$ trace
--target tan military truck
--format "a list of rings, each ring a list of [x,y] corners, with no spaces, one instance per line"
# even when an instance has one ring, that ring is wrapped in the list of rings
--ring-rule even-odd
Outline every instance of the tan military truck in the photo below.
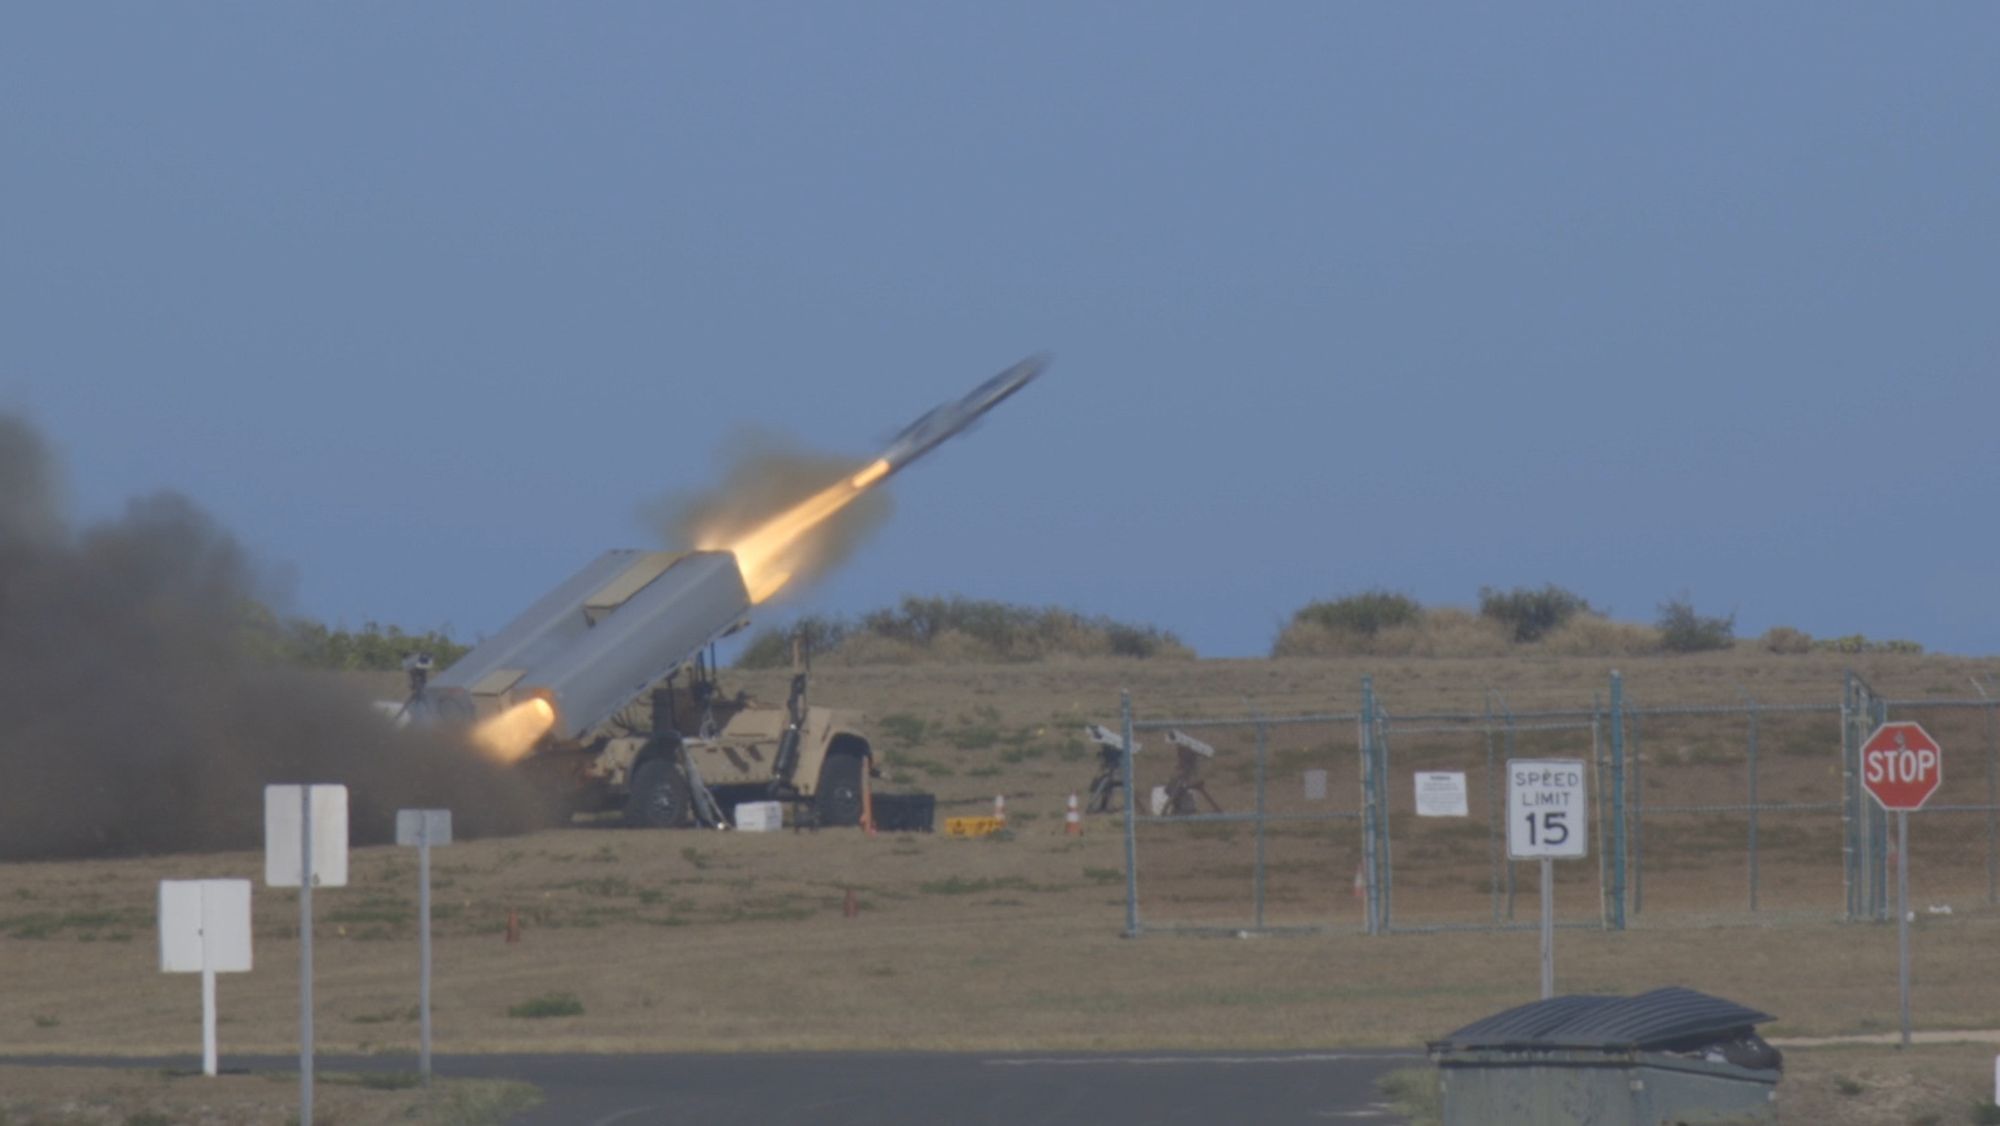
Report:
[[[805,673],[795,674],[785,706],[758,706],[741,695],[725,699],[714,682],[714,642],[745,627],[750,603],[736,560],[729,552],[656,552],[624,550],[605,553],[436,676],[413,666],[405,720],[462,723],[486,753],[549,779],[579,812],[622,811],[628,824],[649,826],[729,823],[738,802],[773,800],[791,805],[794,823],[834,826],[860,823],[873,756],[855,713],[810,706]]]
[[[654,690],[650,704],[631,707],[612,721],[603,737],[571,749],[547,746],[522,765],[530,770],[567,772],[571,777],[576,809],[583,812],[622,811],[626,824],[658,828],[732,823],[738,803],[775,800],[789,805],[793,824],[846,827],[861,823],[866,776],[874,769],[870,744],[859,732],[860,714],[808,704],[805,673],[794,675],[789,701],[782,707],[761,706],[745,698],[721,699],[705,662],[696,661],[689,689],[671,685]]]

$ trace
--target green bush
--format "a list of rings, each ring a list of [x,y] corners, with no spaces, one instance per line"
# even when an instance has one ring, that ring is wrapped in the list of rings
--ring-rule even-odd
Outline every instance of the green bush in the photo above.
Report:
[[[1734,643],[1734,614],[1723,617],[1704,617],[1698,614],[1687,597],[1683,595],[1660,605],[1660,616],[1657,623],[1663,647],[1670,652],[1685,653],[1729,649]]]
[[[1925,649],[1920,643],[1899,639],[1877,641],[1860,634],[1853,634],[1838,637],[1813,640],[1810,647],[1816,651],[1856,654],[1883,653],[1905,655],[1921,655]]]
[[[1540,590],[1521,586],[1505,592],[1489,586],[1480,589],[1480,614],[1508,628],[1514,641],[1526,644],[1540,640],[1579,614],[1593,613],[1588,602],[1581,596],[1550,583]]]
[[[571,993],[550,993],[509,1007],[507,1013],[509,1017],[527,1019],[539,1019],[581,1015],[584,1011],[584,1006],[578,997]]]
[[[767,628],[756,633],[736,661],[736,667],[744,669],[784,668],[791,664],[793,639],[801,640],[807,654],[827,653],[837,648],[853,629],[853,624],[837,617],[810,615],[798,619],[790,629]]]
[[[1377,589],[1326,601],[1315,601],[1296,611],[1292,619],[1292,625],[1314,625],[1337,631],[1373,637],[1385,629],[1418,624],[1423,609],[1416,600],[1404,594]]]
[[[470,646],[453,640],[444,629],[411,634],[397,627],[367,621],[359,631],[336,628],[305,618],[282,620],[268,608],[253,601],[242,608],[241,631],[249,653],[268,661],[317,669],[355,671],[398,671],[406,654],[430,653],[440,671],[470,651]]]
[[[818,617],[803,619],[793,628],[805,631],[814,652],[840,658],[845,648],[859,664],[884,657],[1023,661],[1055,656],[1191,657],[1193,652],[1172,633],[1153,626],[1118,621],[1105,616],[1088,616],[1058,607],[1035,607],[968,598],[906,596],[897,606],[871,611],[857,620]],[[754,638],[736,663],[743,668],[776,668],[789,661],[789,633],[767,630]]]

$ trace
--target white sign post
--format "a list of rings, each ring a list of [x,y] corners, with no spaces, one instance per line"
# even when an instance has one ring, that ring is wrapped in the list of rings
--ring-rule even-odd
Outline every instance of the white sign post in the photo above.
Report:
[[[348,794],[345,785],[274,785],[265,787],[265,846],[267,887],[299,887],[301,1024],[300,1030],[301,1106],[300,1123],[313,1123],[312,894],[314,886],[339,887],[347,884],[348,850]]]
[[[431,970],[432,964],[430,852],[432,847],[451,844],[451,814],[449,810],[403,809],[397,813],[397,845],[416,847],[418,851],[420,975],[420,1073],[425,1087],[431,1082]]]
[[[1579,760],[1519,760],[1508,760],[1508,846],[1510,859],[1539,859],[1541,863],[1541,993],[1543,1000],[1554,996],[1553,934],[1554,930],[1553,860],[1582,858],[1587,855],[1588,807],[1585,788],[1585,763]]]
[[[249,972],[252,968],[251,911],[251,885],[247,879],[160,881],[158,916],[162,972],[200,972],[203,1013],[203,1074],[212,1077],[218,1074],[215,974],[225,972]]]

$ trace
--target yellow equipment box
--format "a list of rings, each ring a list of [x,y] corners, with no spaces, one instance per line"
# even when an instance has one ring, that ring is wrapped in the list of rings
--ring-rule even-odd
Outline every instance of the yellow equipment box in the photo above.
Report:
[[[945,820],[945,832],[948,837],[981,837],[993,834],[1005,829],[1006,823],[1002,818],[987,817],[950,817]]]

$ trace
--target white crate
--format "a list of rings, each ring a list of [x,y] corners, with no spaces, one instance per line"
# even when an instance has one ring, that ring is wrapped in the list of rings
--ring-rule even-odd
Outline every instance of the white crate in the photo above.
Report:
[[[783,827],[783,805],[775,801],[739,803],[734,808],[735,827],[740,831],[777,831]]]

